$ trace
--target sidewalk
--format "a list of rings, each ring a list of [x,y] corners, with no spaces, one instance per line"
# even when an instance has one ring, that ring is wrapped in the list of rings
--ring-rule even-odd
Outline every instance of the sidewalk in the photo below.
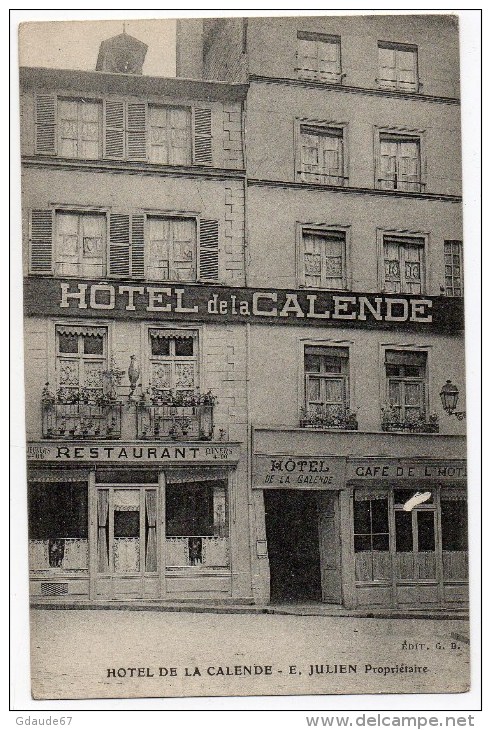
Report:
[[[31,608],[53,610],[114,610],[137,611],[202,613],[227,614],[313,616],[367,618],[420,619],[445,620],[468,620],[469,615],[467,610],[435,609],[427,608],[414,610],[383,608],[348,609],[340,605],[320,603],[304,603],[258,605],[249,603],[233,603],[214,601],[192,601],[166,602],[146,600],[124,601],[89,601],[31,602]]]

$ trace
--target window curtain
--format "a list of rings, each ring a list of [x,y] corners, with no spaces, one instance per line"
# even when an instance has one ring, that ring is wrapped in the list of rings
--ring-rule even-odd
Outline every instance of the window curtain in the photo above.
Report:
[[[107,537],[109,506],[109,494],[108,490],[98,490],[98,497],[97,507],[98,517],[98,571],[101,573],[105,573],[109,572],[109,559]]]
[[[155,490],[146,490],[145,495],[147,530],[146,550],[145,559],[145,570],[148,572],[157,572],[157,536],[156,532],[157,522],[157,495]]]

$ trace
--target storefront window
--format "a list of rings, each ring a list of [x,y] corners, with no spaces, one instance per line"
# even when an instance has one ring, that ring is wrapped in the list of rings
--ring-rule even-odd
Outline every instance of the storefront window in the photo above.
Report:
[[[435,531],[435,524],[436,514],[432,495],[417,506],[407,509],[408,505],[419,490],[395,490],[394,494],[395,512],[395,528],[396,578],[402,580],[431,580],[436,578]]]
[[[168,483],[166,489],[166,563],[167,567],[190,566],[207,566],[214,567],[228,565],[228,537],[226,483],[219,481],[204,481],[192,483]]]
[[[464,581],[468,579],[467,506],[465,495],[456,493],[451,490],[442,490],[441,499],[441,520],[443,563],[443,572],[444,580]]]
[[[391,577],[391,568],[389,546],[388,498],[386,493],[375,493],[369,494],[365,491],[357,490],[355,494],[354,507],[354,534],[355,568],[356,580],[361,582],[382,581],[389,581]]]
[[[29,485],[29,557],[31,570],[61,569],[66,570],[86,570],[88,566],[88,514],[87,483],[35,483]]]

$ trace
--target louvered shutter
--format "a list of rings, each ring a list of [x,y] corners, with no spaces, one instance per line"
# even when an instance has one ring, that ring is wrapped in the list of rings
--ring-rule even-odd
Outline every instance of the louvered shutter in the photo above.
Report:
[[[211,120],[211,109],[195,108],[194,111],[194,162],[198,164],[212,164],[212,143]]]
[[[31,273],[52,273],[52,238],[53,214],[51,210],[33,210],[31,213],[30,230],[30,269]]]
[[[134,277],[143,278],[145,273],[144,262],[144,215],[132,215],[131,236],[131,275]]]
[[[129,160],[139,160],[146,159],[146,103],[128,102],[127,109],[127,156]]]
[[[126,214],[119,214],[113,213],[110,215],[109,236],[109,273],[112,275],[126,277],[130,276],[130,216]]]
[[[125,153],[125,113],[124,102],[120,100],[105,100],[104,105],[104,156],[108,158],[119,159],[124,159]]]
[[[218,220],[201,220],[199,228],[199,279],[205,281],[217,281],[219,272],[218,249],[219,251],[218,238]]]
[[[49,155],[56,154],[56,96],[52,95],[37,95],[35,109],[35,147],[36,153]]]

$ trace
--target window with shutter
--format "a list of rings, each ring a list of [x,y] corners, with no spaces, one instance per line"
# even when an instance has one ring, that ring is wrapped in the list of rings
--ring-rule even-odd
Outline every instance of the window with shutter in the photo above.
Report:
[[[333,185],[345,185],[344,154],[344,131],[343,127],[318,126],[307,124],[300,124],[300,168],[297,172],[296,178],[304,182],[319,183]]]
[[[379,162],[378,187],[391,190],[400,190],[408,192],[420,192],[424,189],[421,177],[421,158],[420,139],[414,136],[386,133],[381,133],[379,143]]]
[[[197,268],[196,233],[196,220],[189,218],[168,217],[162,216],[148,216],[147,221],[147,235],[148,239],[147,252],[147,278],[159,281],[169,280],[180,281],[195,281]]]
[[[55,222],[56,230],[54,252],[55,250],[54,269],[55,275],[64,276],[74,276],[91,278],[103,276],[105,272],[106,244],[106,214],[87,212],[56,211]]]
[[[297,73],[300,78],[327,81],[333,83],[340,83],[342,78],[341,69],[341,41],[340,36],[336,36],[303,31],[297,31]]]
[[[219,226],[217,220],[205,220],[201,219],[199,227],[199,279],[203,281],[218,281],[219,277]]]
[[[125,155],[125,103],[121,100],[105,100],[104,105],[104,123],[105,127],[104,138],[104,156],[109,158],[118,159],[124,159]]]
[[[100,153],[101,103],[90,101],[84,99],[77,99],[59,98],[57,106],[58,122],[58,154],[63,157],[86,159],[99,159]]]
[[[379,58],[379,72],[378,83],[380,87],[390,89],[403,91],[416,92],[419,90],[417,54],[417,47],[389,42],[379,42],[378,46]]]
[[[56,154],[56,95],[37,95],[35,102],[35,151],[39,154],[52,155]]]
[[[211,109],[201,108],[194,108],[194,162],[197,164],[207,164],[211,165],[213,161],[212,150],[212,120]]]
[[[146,159],[146,103],[127,102],[127,129],[126,133],[127,157],[130,160],[142,160]]]
[[[191,161],[191,152],[192,148],[191,137],[191,111],[185,108],[158,106],[149,106],[149,156],[150,162],[162,164],[181,165],[189,165]]]
[[[384,236],[383,242],[384,268],[384,291],[392,293],[422,294],[424,287],[425,276],[424,267],[424,239],[413,237]]]
[[[53,266],[52,261],[52,238],[53,212],[50,210],[33,210],[31,213],[30,226],[30,272],[34,274],[51,274]]]
[[[301,252],[302,268],[302,282],[306,287],[333,289],[345,289],[347,285],[346,260],[346,233],[342,231],[333,231],[303,228],[302,233],[302,248]]]
[[[126,277],[130,277],[130,216],[127,214],[119,214],[113,213],[110,215],[109,236],[109,273],[115,276]]]
[[[322,346],[305,346],[304,358],[306,407],[306,412],[309,418],[316,418],[328,422],[335,419],[344,417],[349,406],[348,395],[348,377],[349,353],[347,348]]]

